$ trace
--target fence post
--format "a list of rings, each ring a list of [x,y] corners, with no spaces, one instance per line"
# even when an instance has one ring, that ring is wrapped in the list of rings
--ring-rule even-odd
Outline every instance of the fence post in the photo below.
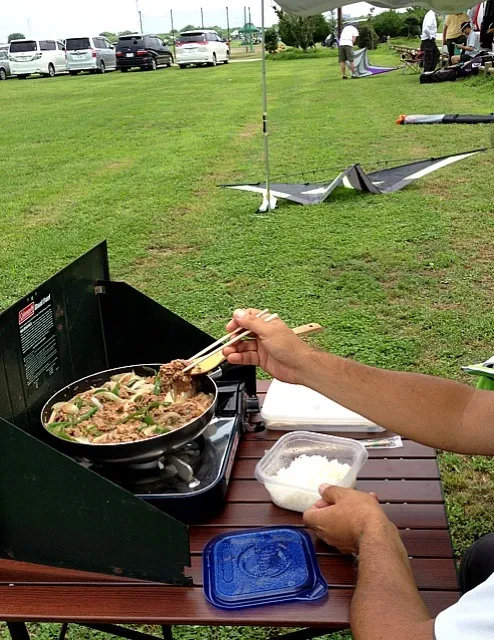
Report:
[[[249,34],[250,49],[251,53],[254,51],[253,44],[253,35],[251,30]],[[248,10],[249,18],[249,29],[253,28],[252,27],[251,9],[249,6]]]
[[[248,53],[248,44],[247,35],[245,30],[247,23],[247,17],[246,6],[244,6],[244,31],[243,36],[245,43],[245,52]]]
[[[229,13],[229,9],[227,5],[226,7],[226,11],[227,31],[227,38],[228,46],[230,51],[230,55],[231,55],[231,51],[230,32]]]
[[[176,39],[175,34],[173,16],[173,12],[171,8],[170,10],[171,27],[173,42],[174,58],[176,63]]]

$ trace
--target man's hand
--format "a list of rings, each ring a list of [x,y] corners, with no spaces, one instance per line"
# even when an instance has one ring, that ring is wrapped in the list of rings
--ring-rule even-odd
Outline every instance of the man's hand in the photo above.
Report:
[[[353,553],[358,551],[360,541],[367,531],[373,528],[393,527],[387,519],[378,502],[375,494],[369,494],[355,490],[322,484],[319,490],[322,498],[303,514],[304,523],[317,534],[317,536],[328,544],[337,548],[343,553]]]
[[[252,331],[254,339],[240,342],[224,349],[223,353],[231,364],[238,364],[259,366],[274,377],[285,382],[297,384],[301,379],[300,372],[303,366],[314,351],[292,332],[290,328],[281,320],[277,318],[270,322],[266,322],[263,318],[256,318],[257,309],[237,310],[233,313],[233,318],[226,326],[226,331],[231,332],[240,327]]]

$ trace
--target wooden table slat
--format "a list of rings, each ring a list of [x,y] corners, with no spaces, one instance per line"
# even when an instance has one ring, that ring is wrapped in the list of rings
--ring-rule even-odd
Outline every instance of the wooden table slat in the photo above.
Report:
[[[458,586],[455,565],[453,559],[411,559],[410,562],[418,588],[445,590],[456,590]],[[318,560],[321,571],[329,586],[354,587],[356,580],[356,569],[353,557],[338,555],[333,556],[320,556]],[[202,586],[203,582],[202,567],[202,559],[200,555],[192,557],[191,567],[186,570],[187,575],[193,578],[194,586]]]
[[[228,503],[221,514],[204,526],[256,527],[290,525],[300,525],[301,514],[281,509],[270,503]],[[424,529],[447,529],[447,524],[445,512],[443,505],[415,504],[384,504],[383,508],[388,517],[399,528]]]
[[[331,590],[328,598],[314,603],[300,603],[227,611],[216,609],[205,600],[202,588],[159,587],[139,585],[135,587],[99,585],[97,589],[75,585],[70,587],[54,586],[0,587],[0,619],[8,621],[34,621],[106,622],[162,624],[224,625],[322,627],[337,629],[349,627],[349,605],[353,593],[352,589],[335,588]],[[459,596],[455,591],[429,590],[420,592],[432,616],[455,603]]]
[[[436,480],[426,481],[417,480],[412,482],[398,480],[382,481],[370,481],[357,481],[357,489],[367,492],[375,491],[380,502],[411,503],[432,503],[439,504],[443,503],[443,497],[440,482]],[[232,503],[237,502],[271,502],[270,495],[263,484],[255,480],[236,480],[231,486],[228,493],[228,501]]]
[[[399,529],[400,535],[409,555],[416,557],[447,558],[454,557],[449,532],[445,529],[420,529],[416,530],[408,529]],[[225,533],[242,531],[242,528],[226,527],[215,527],[205,528],[201,526],[192,526],[190,532],[191,553],[201,553],[205,545],[214,537]],[[327,545],[316,537],[314,533],[309,531],[318,555],[340,555],[337,550]]]
[[[408,440],[403,443],[404,447],[393,449],[368,449],[369,457],[372,458],[435,458],[436,454],[435,449]],[[243,441],[238,450],[237,459],[248,458],[260,459],[275,443],[277,439],[268,439],[252,437]],[[282,435],[285,432],[277,432]]]
[[[439,479],[439,470],[435,459],[369,459],[357,476],[362,480],[377,479]],[[254,478],[254,471],[258,460],[247,458],[242,459],[237,459],[233,468],[233,478],[247,480]]]
[[[124,578],[117,578],[113,576],[62,569],[46,569],[39,565],[35,566],[24,563],[11,562],[9,568],[3,567],[0,576],[0,583],[22,586],[22,582],[35,583],[41,580],[48,583],[58,583],[62,581],[69,583],[95,583],[120,585],[131,582],[142,583],[142,581],[134,581]],[[414,558],[410,561],[418,587],[422,588],[442,590],[457,589],[457,583],[455,566],[452,559],[430,559]],[[354,560],[350,556],[334,555],[320,555],[318,560],[321,571],[329,586],[350,587],[354,586],[356,577]],[[199,553],[192,557],[191,567],[186,569],[186,574],[193,578],[194,586],[203,586],[202,563],[202,557]]]

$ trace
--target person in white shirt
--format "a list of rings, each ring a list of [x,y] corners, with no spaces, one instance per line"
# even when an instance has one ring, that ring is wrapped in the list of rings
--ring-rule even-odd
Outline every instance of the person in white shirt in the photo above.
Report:
[[[437,28],[437,20],[435,12],[431,10],[425,14],[422,26],[421,41],[421,49],[424,53],[424,72],[434,71],[440,58],[440,54],[436,44]]]
[[[481,49],[480,42],[480,35],[472,29],[470,22],[464,22],[461,26],[462,32],[466,38],[466,44],[459,43],[455,43],[458,48],[462,50],[461,55],[454,55],[451,59],[452,64],[456,64],[460,62],[466,62],[470,60],[480,53]]]
[[[267,323],[256,315],[257,309],[238,309],[226,329],[229,333],[240,327],[252,332],[254,339],[224,348],[224,354],[232,365],[258,365],[273,377],[288,383],[304,385],[402,436],[435,448],[461,453],[494,456],[494,393],[442,378],[407,372],[379,369],[312,348],[302,340],[279,318]],[[494,534],[488,534],[477,540],[464,555],[460,566],[459,579],[463,597],[454,605],[441,612],[434,621],[417,589],[406,551],[396,527],[389,521],[374,494],[321,484],[319,501],[303,514],[304,523],[322,540],[344,553],[358,555],[357,583],[350,607],[350,621],[355,640],[494,640]]]
[[[346,25],[343,29],[340,35],[338,46],[338,62],[339,60],[342,75],[342,79],[347,79],[346,70],[347,61],[349,63],[352,77],[354,77],[355,68],[354,67],[354,52],[353,47],[359,35],[357,28],[353,25]]]

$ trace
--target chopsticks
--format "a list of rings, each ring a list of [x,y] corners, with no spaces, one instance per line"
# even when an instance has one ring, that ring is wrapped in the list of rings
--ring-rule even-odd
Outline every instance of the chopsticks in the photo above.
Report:
[[[195,368],[199,364],[213,355],[222,351],[226,347],[234,344],[251,334],[252,332],[248,330],[243,330],[239,327],[234,331],[222,337],[204,349],[193,356],[189,360],[192,362],[182,371],[185,373]],[[274,313],[264,318],[267,323],[279,317],[278,314]],[[265,309],[257,314],[256,317],[260,318],[269,313],[269,309]]]

